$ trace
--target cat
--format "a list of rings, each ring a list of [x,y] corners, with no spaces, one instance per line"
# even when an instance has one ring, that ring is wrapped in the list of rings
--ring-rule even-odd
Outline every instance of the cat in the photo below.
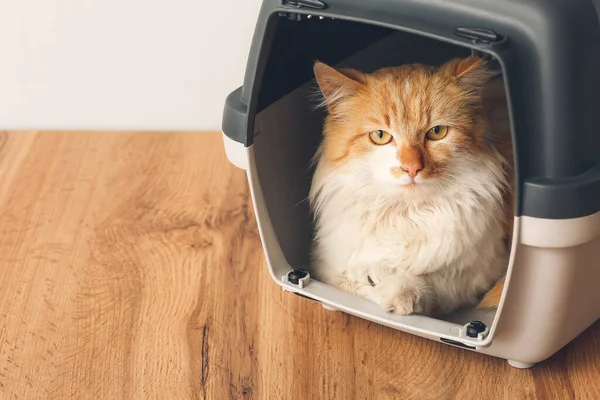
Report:
[[[322,140],[313,160],[315,171],[309,195],[309,203],[315,219],[314,244],[311,254],[314,277],[325,283],[372,300],[389,312],[400,314],[443,315],[465,305],[473,305],[497,281],[500,294],[508,261],[511,226],[512,189],[510,143],[491,134],[483,102],[484,92],[493,75],[481,57],[452,59],[439,67],[417,64],[383,68],[369,74],[348,68],[339,70],[318,61],[314,65],[314,72],[321,94],[322,104],[327,110]],[[481,307],[495,307],[497,298],[490,293]]]

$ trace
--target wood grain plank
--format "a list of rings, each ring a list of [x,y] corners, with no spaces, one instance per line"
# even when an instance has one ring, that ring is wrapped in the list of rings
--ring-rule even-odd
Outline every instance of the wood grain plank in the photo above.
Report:
[[[412,336],[340,313],[324,311],[317,303],[283,292],[270,278],[264,262],[245,176],[226,161],[219,134],[183,133],[122,133],[0,132],[0,399],[220,399],[227,398],[280,399],[451,399],[468,398],[499,399],[600,398],[600,325],[595,325],[549,360],[529,371],[511,369],[506,362]]]

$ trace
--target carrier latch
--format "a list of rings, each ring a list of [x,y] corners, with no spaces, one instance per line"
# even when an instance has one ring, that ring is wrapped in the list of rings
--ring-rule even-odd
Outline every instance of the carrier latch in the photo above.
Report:
[[[466,333],[468,337],[473,338],[477,338],[480,333],[484,333],[485,332],[487,328],[486,326],[483,322],[479,321],[471,321],[466,327]]]
[[[486,324],[480,321],[472,321],[467,324],[463,326],[459,333],[459,336],[464,337],[472,338],[473,339],[482,340],[487,337],[490,331],[489,327],[486,326]]]
[[[469,39],[479,44],[486,44],[488,45],[492,43],[502,41],[503,37],[492,30],[482,28],[460,27],[455,30],[456,35],[464,38]]]
[[[288,6],[296,8],[324,9],[328,7],[323,1],[317,0],[283,0],[282,3],[284,6]]]
[[[301,269],[296,269],[289,272],[282,277],[282,281],[291,283],[298,286],[299,288],[303,288],[309,283],[311,279],[310,274],[308,271]]]

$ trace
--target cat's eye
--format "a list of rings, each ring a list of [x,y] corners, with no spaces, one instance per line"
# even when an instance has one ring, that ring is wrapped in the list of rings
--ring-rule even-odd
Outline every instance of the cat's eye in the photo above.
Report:
[[[440,125],[439,126],[435,126],[428,131],[427,130],[426,137],[430,140],[440,140],[444,138],[448,134],[449,128],[448,126]]]
[[[391,142],[393,138],[391,134],[385,131],[379,130],[377,130],[369,133],[369,137],[372,142],[377,145],[385,145]]]

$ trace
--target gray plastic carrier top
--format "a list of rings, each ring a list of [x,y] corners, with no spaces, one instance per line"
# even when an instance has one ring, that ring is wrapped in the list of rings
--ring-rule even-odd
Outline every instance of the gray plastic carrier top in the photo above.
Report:
[[[598,13],[600,1],[584,0],[336,0],[265,0],[260,13],[249,57],[243,86],[228,96],[223,117],[223,131],[229,138],[249,146],[253,143],[255,115],[286,94],[312,79],[312,63],[318,59],[333,65],[395,30],[414,33],[435,40],[441,50],[447,42],[491,55],[501,63],[506,83],[517,165],[517,191],[516,214],[541,218],[564,219],[590,215],[600,211],[600,31]],[[318,21],[306,17],[314,14],[328,21]],[[350,28],[349,21],[356,24]]]

